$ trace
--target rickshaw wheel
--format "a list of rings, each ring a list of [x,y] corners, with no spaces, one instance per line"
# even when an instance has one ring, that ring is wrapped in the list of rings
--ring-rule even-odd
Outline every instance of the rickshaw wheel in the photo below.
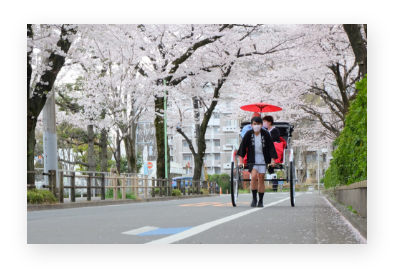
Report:
[[[290,162],[290,194],[291,206],[294,207],[295,205],[295,187],[293,175],[293,162]]]

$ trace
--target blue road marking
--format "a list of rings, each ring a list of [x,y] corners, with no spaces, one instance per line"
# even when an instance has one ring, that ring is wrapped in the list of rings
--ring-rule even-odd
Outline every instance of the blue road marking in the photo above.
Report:
[[[178,228],[160,228],[153,230],[152,230],[138,234],[138,236],[157,235],[167,235],[176,234],[187,230],[193,228],[191,227],[182,227]]]

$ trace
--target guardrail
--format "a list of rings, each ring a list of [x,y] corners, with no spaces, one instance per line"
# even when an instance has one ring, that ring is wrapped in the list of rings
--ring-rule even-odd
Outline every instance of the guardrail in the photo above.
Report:
[[[45,188],[49,188],[52,193],[56,196],[56,170],[49,170],[49,172],[48,173],[44,172],[41,172],[40,175],[47,176],[49,176],[49,185],[44,185],[44,184],[40,187]],[[27,188],[28,190],[34,188],[36,188],[36,184],[27,184]],[[27,171],[27,174],[37,174],[37,172],[35,171]]]
[[[105,200],[106,189],[113,189],[113,199],[118,200],[118,190],[121,189],[122,195],[122,199],[126,199],[126,189],[130,187],[132,191],[138,198],[139,194],[139,189],[144,189],[144,197],[146,198],[150,195],[156,198],[156,189],[159,189],[158,196],[172,196],[172,179],[159,179],[135,176],[118,176],[117,174],[110,176],[106,176],[103,172],[98,177],[89,172],[88,175],[78,175],[73,171],[67,171],[71,174],[65,174],[64,171],[59,171],[59,192],[56,188],[56,170],[51,170],[47,173],[43,172],[41,175],[49,176],[49,185],[42,185],[42,188],[49,188],[51,192],[55,195],[60,203],[64,203],[64,189],[71,189],[70,202],[76,202],[76,197],[75,193],[76,189],[87,189],[87,201],[91,201],[91,189],[100,189],[100,194],[101,200]],[[188,184],[188,187],[185,186],[185,180],[177,180],[177,189],[181,189],[182,195],[200,195],[201,193],[200,189],[207,189],[210,194],[216,194],[216,182],[199,181],[192,181],[192,185]],[[76,178],[82,178],[86,180],[86,186],[76,185]],[[64,185],[64,178],[69,178],[69,185]],[[27,185],[28,189],[34,188],[37,186],[33,184]],[[28,171],[28,174],[38,173],[34,171]]]
[[[200,181],[191,181],[192,182],[192,186],[190,186],[190,181],[191,180],[187,180],[188,182],[188,194],[189,196],[192,191],[192,194],[197,193],[195,194],[200,194],[200,189],[206,189],[208,190],[210,194],[216,194],[216,182]],[[182,194],[182,195],[186,195],[186,180],[184,180],[180,179],[176,180],[176,185],[179,190],[181,190]],[[202,188],[199,186],[202,185]]]

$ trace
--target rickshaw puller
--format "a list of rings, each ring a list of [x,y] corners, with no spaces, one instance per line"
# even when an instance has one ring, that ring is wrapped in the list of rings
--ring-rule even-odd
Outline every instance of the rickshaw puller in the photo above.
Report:
[[[251,205],[251,207],[263,207],[263,198],[265,190],[264,179],[266,169],[266,165],[270,164],[275,167],[275,161],[278,157],[275,148],[274,144],[270,135],[266,130],[261,129],[263,120],[259,117],[253,117],[251,121],[252,129],[247,132],[244,136],[241,143],[237,154],[240,158],[239,159],[240,165],[243,166],[243,159],[245,156],[247,150],[247,163],[249,167],[249,171],[251,174],[251,187],[253,198]],[[257,180],[258,182],[258,186],[259,200],[257,205]]]

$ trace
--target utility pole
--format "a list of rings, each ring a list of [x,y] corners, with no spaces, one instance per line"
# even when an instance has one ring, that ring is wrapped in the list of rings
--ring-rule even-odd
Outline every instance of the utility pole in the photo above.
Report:
[[[166,89],[164,92],[164,133],[165,151],[165,178],[168,179],[168,150],[166,149],[170,148],[168,146],[167,125],[167,100]],[[166,82],[167,81],[163,80],[164,86],[166,85]]]
[[[54,84],[50,95],[52,96],[47,96],[47,100],[43,109],[43,135],[44,165],[44,172],[48,173],[50,169],[51,170],[56,170],[56,188],[59,189],[58,170],[58,165],[57,142],[56,126],[55,107],[55,99]],[[47,185],[49,184],[48,177],[49,176],[45,176],[45,184]]]

